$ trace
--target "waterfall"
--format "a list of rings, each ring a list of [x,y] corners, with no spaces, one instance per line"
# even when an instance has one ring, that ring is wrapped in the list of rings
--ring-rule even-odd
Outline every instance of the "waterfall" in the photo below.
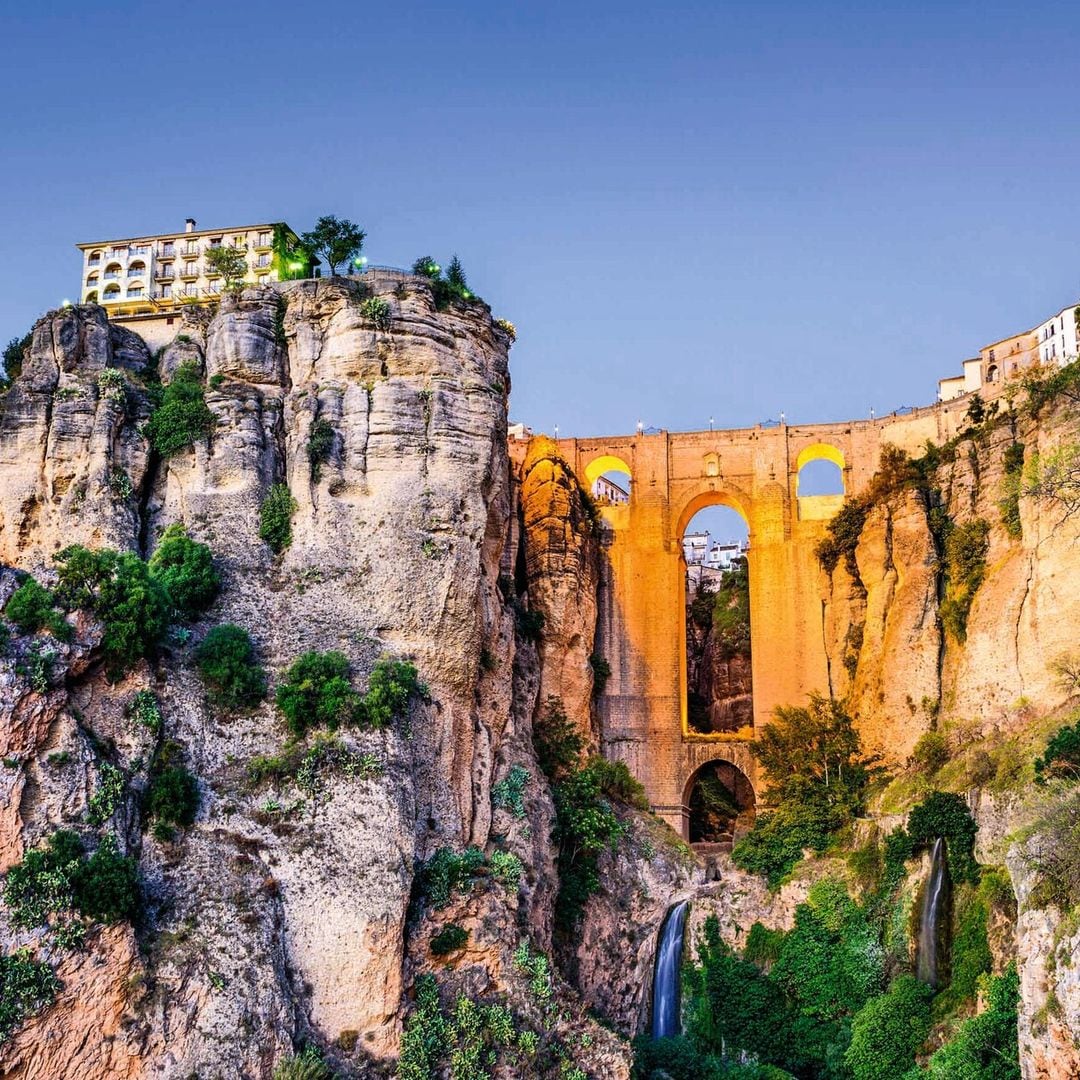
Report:
[[[947,916],[950,882],[947,865],[945,840],[939,836],[935,841],[932,849],[930,874],[924,891],[917,946],[917,978],[935,989],[939,987],[943,947],[943,917]]]
[[[653,988],[652,1031],[653,1038],[661,1038],[681,1034],[680,1003],[680,971],[682,959],[685,923],[689,905],[688,901],[683,901],[669,909],[660,932],[655,959]]]

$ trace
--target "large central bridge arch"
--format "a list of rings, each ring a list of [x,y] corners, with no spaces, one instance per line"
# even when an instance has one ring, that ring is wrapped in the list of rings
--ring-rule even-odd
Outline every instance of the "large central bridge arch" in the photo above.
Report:
[[[559,451],[586,488],[613,468],[632,477],[628,503],[600,508],[605,525],[596,651],[608,661],[612,672],[597,703],[603,752],[625,763],[645,787],[654,809],[686,836],[685,785],[706,760],[724,758],[742,770],[757,791],[760,781],[745,738],[689,732],[686,717],[683,529],[698,510],[713,503],[733,506],[745,517],[750,533],[750,612],[754,726],[766,721],[777,705],[802,702],[811,691],[831,691],[822,625],[823,579],[814,551],[843,495],[801,495],[798,489],[799,473],[808,462],[825,459],[838,466],[847,494],[862,491],[876,470],[885,442],[917,454],[928,439],[941,443],[955,435],[963,420],[963,409],[945,404],[896,417],[836,424],[761,426],[747,429],[677,433],[663,431],[611,437],[558,440]]]

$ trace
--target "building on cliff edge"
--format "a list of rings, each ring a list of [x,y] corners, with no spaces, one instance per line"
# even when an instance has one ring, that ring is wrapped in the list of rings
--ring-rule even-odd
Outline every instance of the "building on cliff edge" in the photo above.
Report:
[[[199,231],[194,219],[188,218],[182,232],[77,244],[83,259],[80,301],[104,306],[111,321],[134,329],[151,345],[165,344],[172,338],[183,307],[210,303],[221,298],[222,279],[205,258],[208,250],[227,245],[243,253],[247,263],[246,284],[267,284],[281,280],[309,277],[318,261],[303,249],[299,236],[283,221]]]

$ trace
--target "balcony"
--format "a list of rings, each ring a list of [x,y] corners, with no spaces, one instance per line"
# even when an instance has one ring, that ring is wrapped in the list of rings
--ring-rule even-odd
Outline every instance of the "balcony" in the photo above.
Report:
[[[143,277],[146,275],[146,266],[141,266],[136,268],[129,267],[126,275],[128,279]]]
[[[172,244],[164,244],[160,250],[159,257],[164,258],[171,258],[175,256],[175,246]]]
[[[161,281],[171,281],[175,279],[175,270],[171,267],[161,267],[154,275],[156,280]]]
[[[187,243],[181,250],[181,254],[186,257],[198,256],[201,252],[199,245],[195,243]]]
[[[256,261],[254,265],[256,270],[268,270],[272,268],[273,262],[271,258],[264,256],[260,256]]]
[[[120,273],[117,271],[106,271],[103,275],[103,279],[107,281],[110,280],[118,280],[120,277]]]
[[[142,256],[146,256],[150,254],[150,250],[149,246],[143,245],[138,246],[132,246],[128,248],[128,255],[131,257]]]
[[[180,269],[179,276],[185,280],[196,280],[200,275],[200,270],[198,264],[186,264]]]
[[[267,251],[272,249],[273,245],[273,239],[272,234],[260,235],[256,241],[252,246],[256,251]]]

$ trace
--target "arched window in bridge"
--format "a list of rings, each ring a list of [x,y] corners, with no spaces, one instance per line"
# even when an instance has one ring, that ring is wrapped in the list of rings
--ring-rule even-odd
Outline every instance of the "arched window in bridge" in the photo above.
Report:
[[[755,797],[753,788],[745,774],[735,764],[718,758],[704,764],[690,777],[684,796],[684,805],[688,814],[688,837],[691,843],[731,845],[752,827],[755,815]]]
[[[631,489],[631,476],[629,466],[622,459],[612,455],[605,455],[595,459],[586,466],[586,478],[590,493],[600,507],[629,505]]]
[[[700,509],[689,521],[680,539],[685,569],[686,711],[689,734],[751,733],[753,717],[748,526],[740,511],[718,502]]]
[[[845,491],[844,480],[845,461],[841,452],[831,445],[819,443],[804,448],[800,453],[797,460],[797,496],[803,497],[844,495]]]

